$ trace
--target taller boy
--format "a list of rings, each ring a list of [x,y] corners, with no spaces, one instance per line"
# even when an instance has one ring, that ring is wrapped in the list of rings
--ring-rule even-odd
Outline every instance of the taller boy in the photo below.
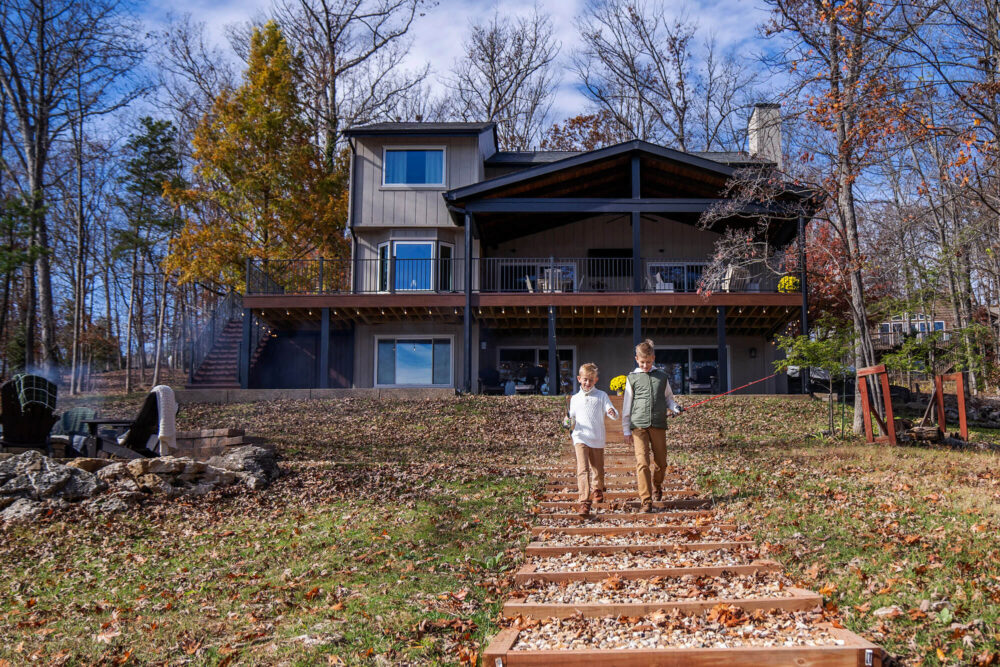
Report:
[[[667,375],[662,369],[654,369],[655,349],[651,340],[647,339],[635,347],[637,368],[627,376],[622,413],[622,424],[626,444],[634,447],[641,512],[653,512],[652,501],[660,501],[662,497],[662,487],[666,465],[666,448],[665,435],[667,410],[679,415],[682,409],[674,400]],[[649,457],[651,452],[653,460],[651,476]]]

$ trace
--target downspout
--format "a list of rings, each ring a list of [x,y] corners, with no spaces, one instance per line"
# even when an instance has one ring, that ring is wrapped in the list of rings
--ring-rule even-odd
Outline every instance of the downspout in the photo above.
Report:
[[[348,137],[348,143],[351,153],[351,158],[349,168],[349,188],[347,222],[347,226],[351,239],[351,293],[357,293],[357,241],[356,236],[353,231],[354,223],[353,216],[354,212],[354,208],[353,204],[355,188],[355,163],[357,156],[356,147],[353,139]]]

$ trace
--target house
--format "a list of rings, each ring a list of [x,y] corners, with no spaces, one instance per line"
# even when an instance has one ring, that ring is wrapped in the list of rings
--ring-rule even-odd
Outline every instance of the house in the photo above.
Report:
[[[772,211],[763,205],[704,230],[698,227],[699,215],[722,198],[725,185],[737,167],[780,162],[780,115],[776,104],[756,106],[749,122],[752,156],[744,153],[686,153],[638,140],[587,152],[499,152],[494,123],[375,123],[347,131],[352,157],[349,216],[352,256],[349,260],[312,259],[247,263],[241,316],[214,327],[242,340],[224,378],[197,370],[194,381],[250,387],[436,387],[478,392],[481,376],[492,386],[512,380],[519,391],[536,390],[543,381],[561,393],[573,390],[577,365],[590,361],[600,365],[602,386],[634,367],[632,345],[647,336],[657,343],[657,361],[668,369],[676,392],[688,392],[691,377],[705,378],[704,366],[714,368],[715,388],[722,391],[770,374],[777,352],[771,337],[803,314],[803,295],[777,292],[778,275],[766,270],[733,269],[705,296],[697,292],[701,275],[725,226],[750,225]],[[796,242],[806,222],[803,218],[770,224],[768,242],[779,248]],[[784,377],[754,386],[757,392],[785,392]],[[215,356],[213,345],[199,342],[199,365]]]

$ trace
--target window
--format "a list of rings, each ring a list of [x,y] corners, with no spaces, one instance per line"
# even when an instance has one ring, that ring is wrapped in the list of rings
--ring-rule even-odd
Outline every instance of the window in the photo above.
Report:
[[[378,338],[376,346],[376,385],[445,386],[450,386],[452,382],[452,340],[447,338]]]
[[[388,186],[397,185],[444,186],[444,160],[445,152],[443,148],[415,148],[411,149],[384,149],[384,175],[383,184]]]
[[[498,364],[497,368],[502,383],[513,379],[520,392],[536,392],[548,379],[548,347],[499,347],[498,352]],[[561,385],[560,393],[571,393],[574,387],[575,371],[574,364],[575,348],[558,346],[557,351]]]
[[[411,242],[407,241],[398,241],[379,245],[378,279],[378,290],[383,292],[394,291],[431,291],[434,286],[434,253],[435,243],[430,241]]]

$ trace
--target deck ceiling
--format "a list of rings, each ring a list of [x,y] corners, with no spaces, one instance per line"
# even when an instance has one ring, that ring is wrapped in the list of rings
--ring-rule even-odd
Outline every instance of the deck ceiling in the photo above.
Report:
[[[461,325],[464,315],[464,307],[441,307],[364,306],[345,308],[330,308],[331,330],[344,330],[360,324],[365,325],[395,323],[432,322],[445,325]],[[556,310],[556,332],[558,336],[596,337],[631,335],[633,323],[632,307],[616,305],[557,305]],[[643,333],[677,336],[715,336],[717,332],[717,309],[714,305],[655,306],[642,306],[641,320]],[[548,305],[515,305],[479,305],[473,307],[474,320],[482,327],[493,330],[548,337]],[[732,306],[727,309],[726,335],[760,335],[769,337],[799,317],[798,309],[790,306]],[[320,330],[320,309],[304,308],[253,309],[255,314],[275,329]]]

